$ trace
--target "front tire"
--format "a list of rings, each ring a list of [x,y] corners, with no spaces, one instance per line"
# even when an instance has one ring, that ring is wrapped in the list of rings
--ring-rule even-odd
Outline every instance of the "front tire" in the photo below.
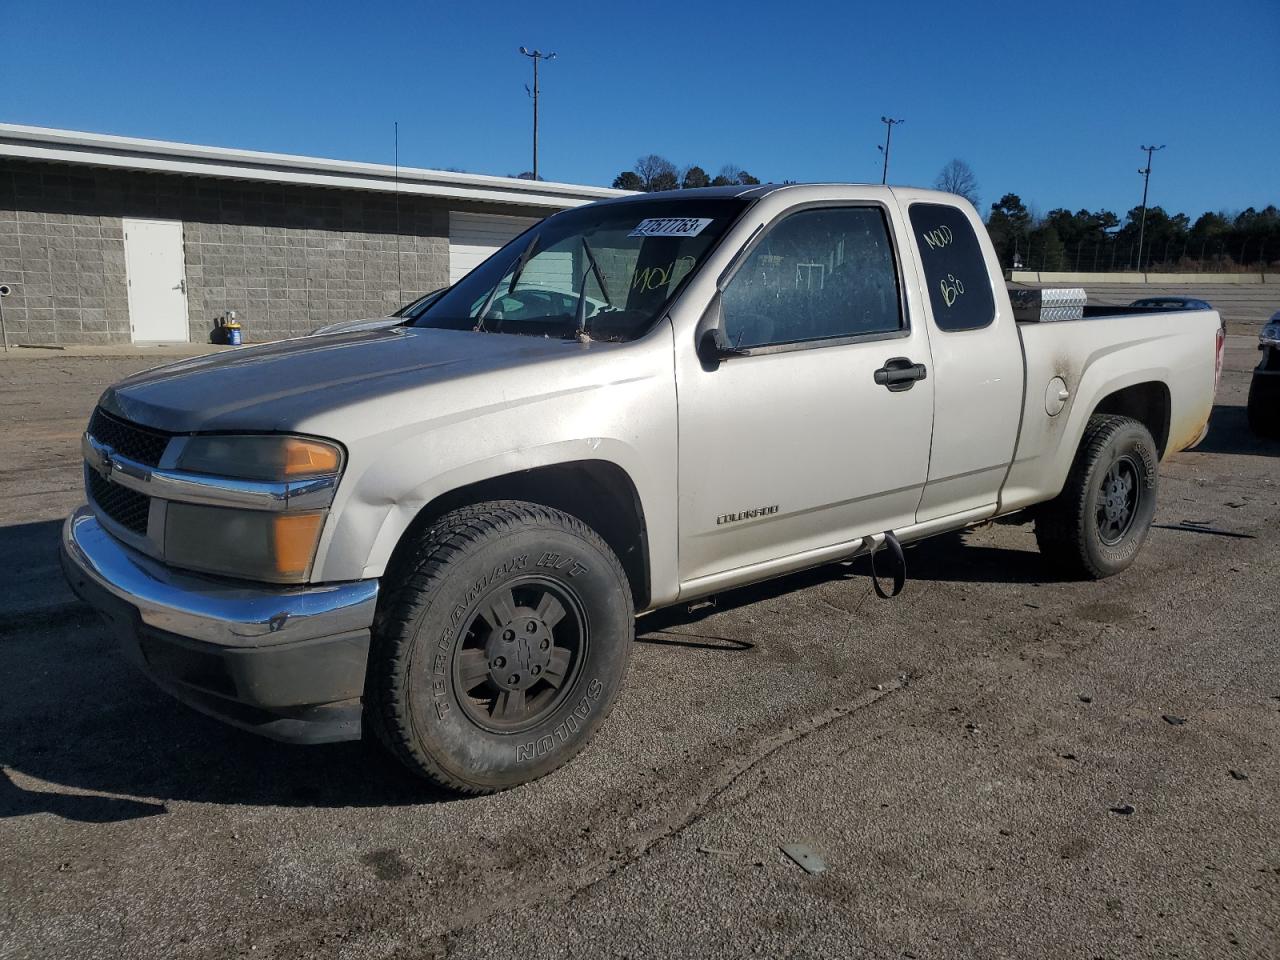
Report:
[[[1037,509],[1035,532],[1040,551],[1058,569],[1070,575],[1100,579],[1117,574],[1133,563],[1144,542],[1154,515],[1158,482],[1158,456],[1152,436],[1143,424],[1122,416],[1096,415],[1090,419],[1062,493]]]
[[[569,760],[585,746],[609,711],[624,677],[634,629],[631,590],[621,565],[606,543],[580,520],[555,509],[517,501],[498,501],[453,511],[432,524],[390,574],[374,625],[366,698],[366,716],[381,742],[416,774],[465,795],[495,792],[543,777]]]

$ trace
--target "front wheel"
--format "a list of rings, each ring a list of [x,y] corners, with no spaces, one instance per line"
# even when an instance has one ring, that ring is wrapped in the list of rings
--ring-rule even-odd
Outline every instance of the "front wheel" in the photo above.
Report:
[[[1152,435],[1140,422],[1120,416],[1094,415],[1088,423],[1062,493],[1036,510],[1036,538],[1042,554],[1059,569],[1072,575],[1100,579],[1119,573],[1131,564],[1142,547],[1154,515],[1158,482],[1158,457]]]
[[[517,501],[497,501],[454,511],[430,526],[390,577],[375,620],[366,697],[366,717],[383,743],[414,772],[455,791],[472,794],[493,792],[533,780],[559,767],[583,748],[605,717],[621,685],[633,636],[633,605],[628,581],[616,556],[595,532],[572,516],[550,508]]]

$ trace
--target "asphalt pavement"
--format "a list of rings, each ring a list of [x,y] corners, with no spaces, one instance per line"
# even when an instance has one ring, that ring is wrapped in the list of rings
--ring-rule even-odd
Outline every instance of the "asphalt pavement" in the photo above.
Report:
[[[288,747],[227,728],[166,698],[122,660],[106,632],[63,586],[53,557],[59,520],[81,501],[78,437],[101,388],[154,359],[72,356],[0,363],[0,852],[0,958],[445,957],[1280,957],[1280,545],[1280,445],[1253,439],[1243,416],[1254,342],[1233,336],[1209,438],[1163,464],[1157,523],[1136,565],[1104,583],[1061,581],[1039,559],[1029,525],[1000,521],[909,549],[909,587],[893,602],[873,597],[864,563],[836,565],[721,596],[714,608],[663,612],[641,619],[626,690],[600,735],[573,763],[540,782],[493,797],[459,800],[429,790],[363,744]],[[782,850],[797,844],[810,854],[811,874]]]

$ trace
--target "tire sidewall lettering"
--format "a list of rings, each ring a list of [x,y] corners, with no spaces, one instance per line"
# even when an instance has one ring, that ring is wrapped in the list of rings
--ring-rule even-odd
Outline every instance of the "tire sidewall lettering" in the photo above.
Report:
[[[438,720],[444,720],[453,710],[453,705],[449,696],[452,655],[456,639],[457,627],[486,589],[515,572],[527,569],[529,554],[520,554],[499,565],[493,567],[492,571],[474,582],[466,592],[463,599],[454,604],[450,612],[448,623],[439,632],[432,655],[430,687],[433,707]]]
[[[629,651],[632,627],[629,598],[622,604],[613,565],[591,544],[566,533],[534,528],[483,545],[441,581],[437,595],[442,602],[420,620],[408,682],[411,721],[416,736],[455,758],[459,769],[490,769],[496,774],[518,767],[530,777],[560,765],[563,749],[577,750],[594,732],[621,684]],[[582,608],[591,637],[586,656],[563,703],[542,724],[521,733],[499,733],[478,727],[459,706],[453,680],[453,664],[460,632],[490,588],[533,576],[556,582],[574,594]]]
[[[576,734],[582,728],[582,722],[587,719],[604,689],[603,683],[597,678],[593,677],[587,684],[586,691],[575,707],[561,722],[556,725],[551,735],[545,735],[534,740],[516,745],[515,759],[517,763],[525,762],[544,755],[555,745],[566,742],[572,734]]]

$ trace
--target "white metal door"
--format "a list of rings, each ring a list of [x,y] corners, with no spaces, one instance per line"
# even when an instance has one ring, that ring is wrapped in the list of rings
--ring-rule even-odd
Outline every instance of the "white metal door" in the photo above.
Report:
[[[451,210],[449,234],[450,264],[450,284],[455,283],[512,239],[537,222],[536,218],[457,212]]]
[[[180,341],[189,341],[188,313],[182,223],[177,221],[125,219],[123,223],[131,335],[133,342]]]

